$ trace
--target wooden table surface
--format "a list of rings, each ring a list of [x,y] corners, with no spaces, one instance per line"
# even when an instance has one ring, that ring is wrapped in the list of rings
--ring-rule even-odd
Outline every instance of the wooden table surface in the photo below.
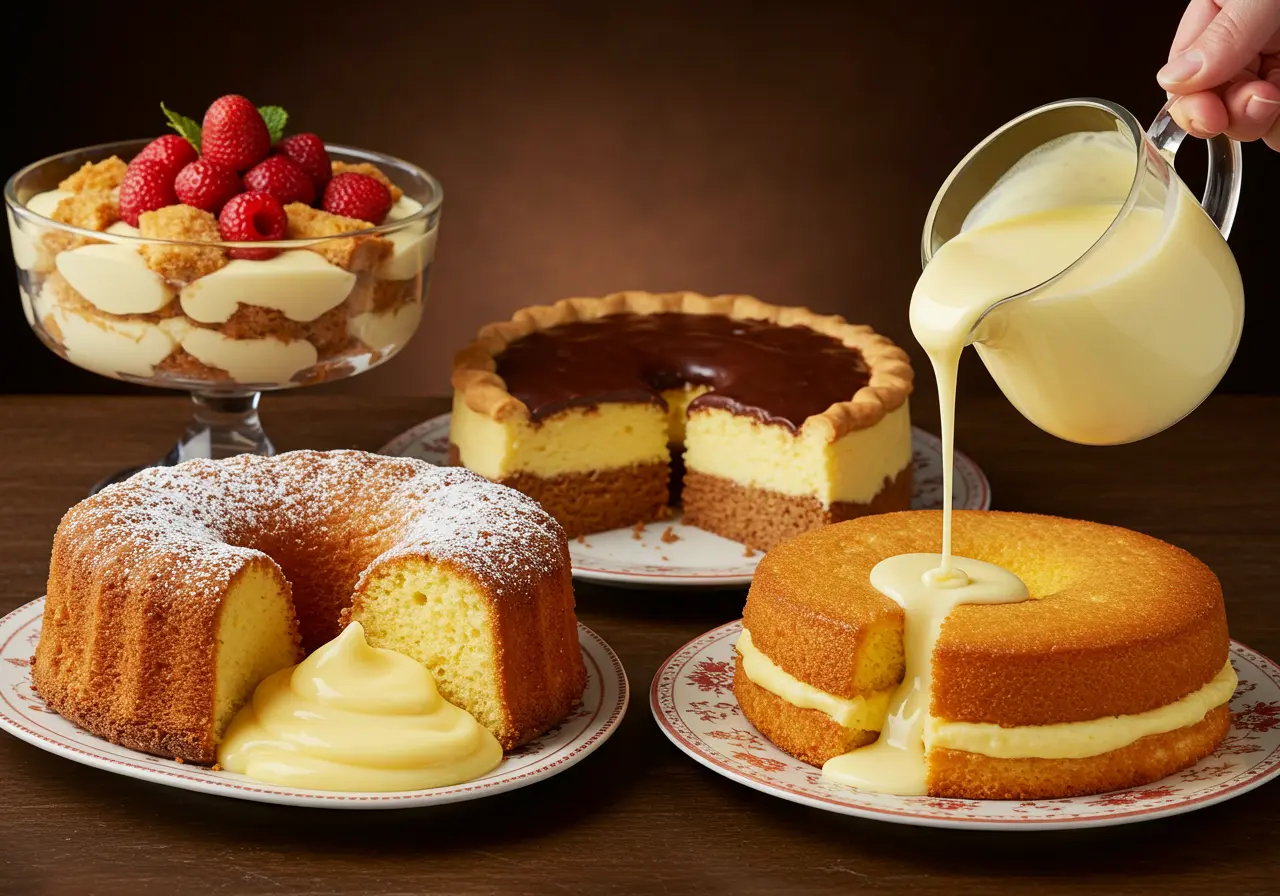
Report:
[[[788,803],[740,786],[697,765],[668,743],[651,718],[646,691],[658,664],[687,640],[740,614],[744,592],[615,590],[579,585],[579,617],[615,647],[634,688],[628,715],[614,737],[594,755],[557,777],[516,792],[442,808],[353,813],[269,806],[186,792],[86,768],[0,734],[0,893],[152,893],[819,893],[864,890],[953,896],[1008,888],[1100,893],[1280,892],[1280,783],[1181,817],[1094,831],[1013,833],[940,831],[848,818]],[[1033,428],[997,396],[962,402],[958,446],[987,470],[998,508],[1039,511],[1129,526],[1181,545],[1205,560],[1222,577],[1233,636],[1270,656],[1280,656],[1280,598],[1275,579],[1280,513],[1280,398],[1218,397],[1168,433],[1132,446],[1092,450],[1060,442]],[[182,398],[12,398],[0,401],[0,614],[42,594],[50,539],[61,514],[105,473],[161,455],[184,424],[188,407]],[[266,398],[263,419],[279,448],[372,448],[446,406],[443,401],[293,395]],[[921,395],[914,410],[918,425],[936,430],[931,398]]]

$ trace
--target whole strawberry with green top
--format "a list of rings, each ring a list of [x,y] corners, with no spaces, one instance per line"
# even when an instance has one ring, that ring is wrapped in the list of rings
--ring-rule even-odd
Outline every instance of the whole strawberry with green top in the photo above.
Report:
[[[270,151],[272,140],[266,123],[256,107],[245,97],[238,95],[226,95],[213,102],[205,113],[201,130],[201,151],[203,158],[236,171],[246,171],[265,159]]]

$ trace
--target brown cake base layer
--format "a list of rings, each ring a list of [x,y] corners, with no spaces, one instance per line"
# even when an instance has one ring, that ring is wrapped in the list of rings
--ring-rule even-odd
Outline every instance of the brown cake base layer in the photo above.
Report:
[[[912,467],[908,465],[886,484],[870,503],[836,502],[826,509],[815,497],[789,495],[766,489],[742,485],[728,479],[690,470],[684,475],[682,497],[684,507],[683,522],[745,544],[750,548],[767,551],[783,541],[824,525],[870,515],[910,509],[912,488]]]
[[[971,799],[1045,799],[1094,794],[1148,784],[1190,766],[1211,754],[1231,727],[1227,705],[1210,711],[1199,723],[1160,734],[1147,736],[1119,749],[1084,759],[1000,759],[959,750],[933,749],[928,755],[928,787],[930,796]],[[820,711],[799,708],[750,681],[745,675],[740,656],[736,662],[734,691],[745,717],[782,751],[820,768],[828,759],[876,740],[877,733],[845,728]]]
[[[563,527],[570,538],[657,520],[667,512],[669,467],[666,463],[633,464],[624,468],[548,478],[522,473],[499,480],[502,484],[524,493],[540,503]],[[450,445],[450,465],[460,465],[460,456],[456,446]]]
[[[745,717],[763,734],[782,750],[810,764],[821,767],[828,759],[873,742],[878,738],[878,732],[844,727],[820,710],[797,707],[751,681],[744,671],[741,656],[736,656],[734,692]]]

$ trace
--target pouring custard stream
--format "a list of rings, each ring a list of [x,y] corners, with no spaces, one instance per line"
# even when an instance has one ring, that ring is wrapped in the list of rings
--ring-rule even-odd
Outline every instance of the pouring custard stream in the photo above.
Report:
[[[964,230],[940,248],[919,279],[909,308],[912,331],[930,359],[938,384],[944,469],[942,553],[892,556],[872,568],[871,584],[904,608],[905,676],[890,700],[887,718],[877,742],[827,761],[824,777],[869,790],[906,795],[927,794],[925,755],[933,653],[947,615],[960,603],[1016,603],[1031,596],[1016,575],[989,563],[951,555],[953,453],[957,371],[964,346],[977,339],[979,353],[1006,395],[1030,420],[1062,438],[1094,445],[1141,439],[1177,421],[1212,390],[1234,353],[1243,315],[1243,295],[1234,261],[1211,220],[1176,178],[1169,205],[1143,205],[1144,196],[1121,218],[1122,203],[1134,178],[1135,150],[1116,133],[1074,134],[1039,148],[1016,165],[971,212]],[[1033,294],[999,304],[1031,289]]]

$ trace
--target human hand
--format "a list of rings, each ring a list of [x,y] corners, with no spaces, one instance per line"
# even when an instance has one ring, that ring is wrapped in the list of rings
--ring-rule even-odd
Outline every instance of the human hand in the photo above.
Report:
[[[1188,132],[1201,138],[1223,133],[1243,141],[1262,139],[1273,149],[1280,150],[1280,0],[1191,0],[1182,18],[1170,51],[1170,61],[1156,74],[1159,82],[1176,100],[1170,114]]]

